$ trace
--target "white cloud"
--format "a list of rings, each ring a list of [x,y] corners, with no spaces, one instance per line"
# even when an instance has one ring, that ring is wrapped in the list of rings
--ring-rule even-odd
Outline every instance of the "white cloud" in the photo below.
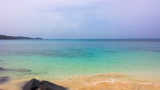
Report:
[[[160,0],[1,0],[0,3],[0,33],[4,34],[17,35],[31,35],[43,36],[43,34],[49,35],[62,34],[72,35],[68,33],[70,33],[78,35],[82,35],[82,34],[86,33],[86,36],[90,34],[91,30],[95,30],[93,35],[95,35],[100,32],[104,35],[108,33],[106,32],[112,32],[110,33],[119,34],[116,32],[121,32],[125,33],[125,29],[129,30],[127,31],[140,30],[151,30],[147,28],[153,28],[154,26],[154,31],[158,31],[157,28],[159,28],[158,24],[160,20],[160,10],[159,12],[160,6],[159,7]]]

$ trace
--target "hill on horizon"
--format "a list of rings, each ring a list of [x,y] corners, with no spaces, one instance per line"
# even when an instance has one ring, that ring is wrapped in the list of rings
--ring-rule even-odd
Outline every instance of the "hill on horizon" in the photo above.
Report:
[[[43,39],[41,38],[34,38],[21,36],[13,36],[1,35],[0,33],[0,39]]]

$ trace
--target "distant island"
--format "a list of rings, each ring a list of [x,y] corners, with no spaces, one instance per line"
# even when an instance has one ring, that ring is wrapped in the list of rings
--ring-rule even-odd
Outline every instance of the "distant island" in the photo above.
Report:
[[[17,36],[10,36],[4,35],[0,35],[0,40],[7,39],[43,39],[41,38],[33,38],[29,37]]]

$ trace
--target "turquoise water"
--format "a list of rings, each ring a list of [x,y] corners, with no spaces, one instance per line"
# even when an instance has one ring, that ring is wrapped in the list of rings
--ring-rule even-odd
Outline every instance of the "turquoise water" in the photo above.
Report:
[[[74,76],[83,75],[89,75],[101,73],[114,73],[118,72],[127,74],[132,75],[137,75],[153,77],[160,77],[160,41],[141,41],[137,40],[133,41],[125,40],[0,40],[0,66],[7,69],[11,69],[15,70],[20,69],[31,70],[22,72],[16,71],[12,71],[0,72],[0,76],[8,76],[13,79],[17,79],[27,77],[40,77],[45,79],[52,78],[57,78]]]

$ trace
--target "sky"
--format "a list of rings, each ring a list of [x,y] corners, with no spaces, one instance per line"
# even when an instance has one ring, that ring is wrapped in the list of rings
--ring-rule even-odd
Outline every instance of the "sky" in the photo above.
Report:
[[[18,36],[39,37],[49,39],[108,39],[131,38],[160,38],[160,0],[0,0],[0,34],[7,35]]]

